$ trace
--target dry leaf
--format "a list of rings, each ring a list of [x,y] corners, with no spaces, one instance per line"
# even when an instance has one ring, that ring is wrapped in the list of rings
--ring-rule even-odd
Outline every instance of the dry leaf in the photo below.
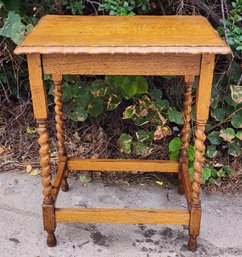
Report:
[[[32,169],[30,173],[29,174],[29,175],[34,176],[39,175],[41,171],[40,170],[40,169],[35,168],[37,169]]]
[[[0,147],[0,154],[4,153],[5,151],[6,150],[2,147]]]
[[[33,168],[32,167],[31,165],[27,165],[26,168],[26,172],[29,173],[31,172]]]
[[[163,181],[156,181],[156,185],[157,183],[158,185],[163,186]]]

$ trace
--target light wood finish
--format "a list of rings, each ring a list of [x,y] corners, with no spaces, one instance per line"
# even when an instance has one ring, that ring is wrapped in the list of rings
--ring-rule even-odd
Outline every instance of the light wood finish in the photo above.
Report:
[[[197,237],[200,231],[201,215],[201,194],[202,192],[201,185],[203,182],[202,176],[203,170],[203,165],[204,159],[203,155],[205,150],[204,142],[206,138],[205,132],[205,126],[208,118],[210,102],[212,83],[215,56],[213,55],[204,54],[202,57],[200,77],[197,91],[196,100],[196,122],[195,137],[196,135],[195,144],[195,150],[194,155],[195,159],[194,164],[194,168],[192,188],[191,203],[191,218],[189,226],[189,233],[190,237],[188,245],[189,249],[195,251],[197,248]]]
[[[63,97],[62,90],[62,84],[61,86],[62,80],[62,75],[57,74],[53,74],[53,80],[55,87],[53,91],[54,95],[55,111],[56,131],[56,135],[58,144],[58,155],[61,156],[65,155],[64,140],[65,142],[64,133],[64,129],[63,125],[64,125],[63,117],[63,113],[62,108],[63,108],[62,95]]]
[[[43,120],[39,119],[37,120],[38,126],[37,131],[40,137],[39,136],[38,142],[40,146],[39,152],[40,158],[41,174],[42,178],[43,192],[44,200],[44,204],[52,204],[53,202],[51,195],[52,187],[52,182],[51,184],[52,179],[51,175],[50,156],[49,149],[50,151],[49,140],[49,136],[47,128],[46,120],[42,119]]]
[[[45,119],[37,119],[38,126],[37,131],[40,136],[38,142],[40,146],[39,152],[40,158],[41,174],[42,178],[43,192],[43,198],[44,196],[42,208],[43,214],[43,219],[44,229],[48,232],[47,240],[47,244],[50,248],[56,245],[56,239],[54,233],[56,226],[55,212],[54,201],[52,197],[52,181],[50,161],[50,152],[49,154],[50,147],[48,142],[49,138],[46,121]]]
[[[191,119],[192,101],[192,89],[194,81],[195,78],[190,75],[185,77],[186,88],[184,96],[183,109],[184,124],[182,129],[181,132],[181,139],[182,143],[180,155],[180,162],[181,166],[179,170],[178,178],[179,180],[178,191],[181,195],[185,193],[185,183],[184,179],[186,179],[186,176],[182,176],[185,175],[180,173],[185,172],[187,172],[185,167],[188,167],[188,148],[190,140],[190,123]],[[189,195],[187,193],[186,196],[189,203],[189,198],[188,200]],[[181,164],[186,164],[184,165]]]
[[[171,161],[149,160],[135,160],[127,159],[129,160],[115,159],[68,159],[67,166],[68,170],[80,170],[99,171],[97,170],[106,171],[122,171],[127,172],[131,171],[154,172],[178,172],[179,164],[177,161]]]
[[[226,54],[230,53],[230,49],[220,37],[205,18],[201,16],[137,16],[131,17],[91,16],[69,16],[47,15],[41,19],[39,23],[25,39],[15,51],[16,54],[31,53],[39,53],[43,54],[58,53],[114,53],[118,52],[125,53],[176,53],[217,53]]]
[[[56,222],[55,211],[55,207],[53,203],[48,205],[44,204],[42,205],[43,217],[43,222],[44,228],[48,234],[47,235],[47,244],[49,247],[53,247],[56,246],[57,241],[54,233],[56,228]]]
[[[187,202],[188,209],[190,210],[191,208],[191,202],[192,186],[190,178],[189,170],[188,169],[188,164],[184,162],[181,162],[180,169],[180,174],[181,178],[180,179],[182,180],[183,190],[184,190],[183,194],[185,193],[186,198]]]
[[[55,232],[56,222],[99,222],[122,223],[148,223],[189,224],[189,237],[188,248],[194,251],[197,247],[197,238],[200,232],[201,212],[201,190],[203,166],[203,154],[205,150],[204,142],[206,138],[204,131],[209,112],[215,53],[227,54],[232,52],[206,19],[200,16],[137,16],[133,17],[89,16],[48,16],[42,18],[39,23],[15,50],[16,54],[27,54],[31,92],[33,101],[34,114],[39,126],[38,130],[43,183],[43,193],[44,197],[43,212],[44,227],[48,234],[47,242],[48,246],[56,245]],[[181,75],[185,77],[186,88],[183,113],[185,121],[181,134],[182,145],[181,154],[179,162],[169,161],[134,160],[80,159],[67,159],[64,147],[64,136],[61,83],[63,74],[101,75]],[[188,210],[105,209],[56,209],[55,205],[60,187],[64,192],[68,190],[67,178],[69,170],[115,171],[172,172],[179,172],[179,192],[186,195]],[[52,187],[50,168],[50,160],[47,125],[47,103],[42,77],[43,73],[52,74],[55,86],[54,94],[55,98],[56,125],[58,146],[59,162],[56,178]],[[192,97],[192,87],[195,76],[199,76],[199,82],[196,94],[196,114],[194,178],[192,185],[190,179],[188,169],[188,155],[187,151],[190,138],[190,129]]]
[[[210,101],[211,95],[212,83],[214,66],[215,56],[213,55],[205,54],[203,55],[202,56],[201,66],[200,77],[199,82],[196,94],[196,119],[197,121],[206,122],[208,118],[209,112]]]
[[[63,180],[66,168],[67,158],[65,156],[61,156],[60,158],[59,156],[59,163],[56,176],[54,181],[53,184],[52,193],[52,197],[54,201],[57,199],[60,187],[61,187]]]
[[[64,143],[65,142],[64,131],[63,110],[62,111],[63,105],[62,98],[63,94],[62,93],[62,74],[56,73],[55,72],[52,76],[55,87],[53,92],[54,94],[55,110],[56,116],[55,114],[56,128],[56,133],[58,149],[58,155],[59,157],[63,156],[66,156],[66,153]],[[65,170],[65,174],[62,178],[62,182],[61,189],[65,192],[69,190],[69,186],[67,181],[68,175],[68,170]]]
[[[90,55],[86,54],[80,55],[70,54],[66,54],[64,58],[59,54],[51,54],[49,55],[44,55],[43,58],[44,73],[49,74],[59,73],[66,74],[108,75],[187,75],[185,74],[199,75],[201,58],[200,55],[195,55],[191,56],[186,54],[152,54],[148,55],[138,54],[120,54],[106,55],[102,54]]]
[[[46,94],[42,78],[42,71],[40,55],[38,54],[30,54],[32,55],[27,55],[28,64],[29,78],[31,91],[33,106],[34,113],[34,117],[37,119],[46,119],[47,117],[47,107],[48,109]]]
[[[89,209],[73,208],[69,209],[61,208],[56,208],[56,222],[86,222],[119,223],[125,223],[148,224],[178,224],[185,225],[189,224],[189,211],[185,210],[173,210],[139,209],[111,209],[93,208]]]

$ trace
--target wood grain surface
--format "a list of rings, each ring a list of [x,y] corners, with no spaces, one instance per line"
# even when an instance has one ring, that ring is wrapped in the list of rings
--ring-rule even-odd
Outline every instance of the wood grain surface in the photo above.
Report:
[[[44,54],[51,53],[112,53],[119,52],[128,53],[133,52],[142,53],[163,52],[202,53],[204,52],[225,54],[230,52],[230,49],[211,26],[207,19],[201,16],[121,16],[117,17],[113,16],[70,16],[48,15],[41,19],[39,23],[17,48],[15,54],[28,53],[40,53]]]
[[[113,159],[69,159],[67,162],[67,166],[68,170],[79,170],[102,171],[121,171],[128,172],[132,171],[153,172],[178,172],[179,164],[177,161],[172,161],[166,160],[168,161],[158,160],[135,160],[127,159],[129,160]]]
[[[146,209],[112,209],[94,208],[90,209],[86,208],[85,209],[77,208],[56,208],[55,213],[57,222],[87,222],[114,223],[149,224],[180,224],[185,225],[189,224],[190,215],[188,210],[168,210]]]
[[[162,54],[158,53],[156,54],[115,54],[111,55],[105,54],[64,54],[50,54],[42,56],[44,73],[49,74],[62,73],[60,74],[104,75],[185,75],[189,74],[194,75],[199,75],[201,55],[175,54]]]

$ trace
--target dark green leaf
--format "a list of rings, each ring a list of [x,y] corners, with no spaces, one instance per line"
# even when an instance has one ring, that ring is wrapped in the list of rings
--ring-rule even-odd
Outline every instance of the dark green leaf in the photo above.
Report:
[[[136,132],[136,136],[138,140],[138,141],[142,142],[148,139],[149,139],[149,132],[148,132],[144,130],[139,130]]]
[[[177,111],[178,110],[172,109],[168,111],[168,119],[172,122],[174,122],[178,124],[183,124],[184,122],[183,116],[182,113]]]
[[[231,123],[234,128],[242,128],[242,112],[237,112],[232,118]]]
[[[169,101],[165,99],[157,99],[155,102],[155,107],[160,111],[164,109],[167,109],[170,105]]]
[[[214,145],[209,145],[207,148],[206,154],[209,158],[213,158],[217,155],[218,151],[216,150],[216,146]]]
[[[210,133],[207,137],[207,138],[210,142],[210,143],[214,145],[218,145],[221,144],[221,140],[219,136],[219,132],[218,131],[214,131]]]
[[[103,107],[103,102],[98,98],[94,98],[92,99],[91,99],[88,105],[88,110],[87,108],[88,113],[95,117],[97,117],[102,113],[104,108]]]
[[[150,94],[153,98],[158,99],[162,98],[162,94],[163,95],[161,90],[156,88],[152,90],[151,90]]]
[[[241,144],[238,142],[231,142],[233,143],[228,143],[228,149],[229,147],[228,152],[229,154],[236,157],[240,155],[241,155],[242,151],[241,148]]]
[[[214,117],[217,121],[221,121],[225,118],[226,112],[227,111],[223,108],[217,108],[214,110],[215,111],[211,113],[212,117]]]
[[[146,80],[143,76],[136,76],[135,79],[136,84],[137,82],[137,87],[136,94],[143,94],[148,93],[148,84]]]

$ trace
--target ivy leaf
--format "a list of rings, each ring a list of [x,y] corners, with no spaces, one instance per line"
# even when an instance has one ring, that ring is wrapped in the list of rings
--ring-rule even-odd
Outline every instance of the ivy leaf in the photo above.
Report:
[[[228,155],[229,154],[236,157],[240,155],[242,152],[241,148],[241,144],[238,142],[231,142],[233,143],[228,143],[228,149],[229,147],[228,151]]]
[[[172,122],[174,122],[178,124],[183,124],[184,122],[183,116],[182,113],[177,111],[178,110],[172,109],[168,111],[168,119]]]
[[[218,151],[216,150],[216,146],[214,145],[209,145],[207,148],[206,154],[209,158],[213,158],[217,155]]]
[[[232,98],[234,102],[238,103],[242,103],[242,86],[232,85],[230,86],[231,92],[231,98]]]
[[[221,121],[225,118],[226,112],[227,111],[223,108],[218,108],[213,112],[211,112],[211,116],[217,120],[217,121]]]
[[[225,101],[230,105],[234,107],[236,107],[238,104],[232,99],[231,94],[227,94],[225,98]]]
[[[156,88],[152,90],[151,90],[150,94],[153,98],[158,99],[162,98],[162,94],[163,95],[161,90]]]
[[[90,95],[88,95],[86,96],[78,97],[73,99],[74,104],[75,102],[76,110],[77,108],[80,109],[78,108],[85,109],[87,107],[90,99]]]
[[[146,157],[148,154],[149,156],[149,154],[151,150],[151,148],[147,146],[144,142],[135,142],[134,144],[133,153],[137,155],[141,155],[142,157]]]
[[[135,105],[130,105],[132,106],[128,106],[123,113],[123,119],[128,119],[132,118],[136,111],[135,109]]]
[[[212,173],[212,169],[208,167],[204,167],[202,175],[203,181],[205,182],[211,177]]]
[[[83,108],[79,108],[74,111],[76,112],[74,112],[70,115],[73,121],[80,121],[82,122],[86,120],[88,116],[88,112],[87,114],[86,110],[82,109]]]
[[[165,109],[169,108],[170,104],[168,100],[164,99],[157,99],[155,102],[155,107],[160,111],[164,109]]]
[[[220,132],[219,136],[223,138],[225,142],[226,141],[231,142],[232,140],[235,136],[235,132],[233,128],[226,128],[228,129],[224,129],[220,130]]]
[[[181,139],[177,137],[173,138],[170,142],[168,147],[170,152],[175,152],[180,150],[182,143]]]
[[[136,76],[135,79],[135,83],[137,83],[137,87],[136,94],[143,94],[148,93],[148,84],[146,79],[142,76]]]
[[[174,151],[170,153],[170,160],[178,160],[180,156],[180,151]]]
[[[195,150],[193,146],[189,145],[188,148],[188,157],[189,161],[194,161],[194,152]]]
[[[211,144],[215,145],[219,145],[221,144],[221,140],[219,136],[219,132],[218,131],[214,131],[210,133],[207,137],[207,138],[210,142]]]
[[[128,134],[124,133],[122,134],[121,134],[118,140],[118,144],[120,147],[121,154],[122,153],[130,154],[131,153],[131,149],[133,138],[133,137]]]
[[[124,92],[125,96],[125,97],[130,98],[136,94],[138,85],[136,81],[135,83],[135,81],[131,84],[129,79],[126,77],[125,77],[122,84],[122,91]]]
[[[4,23],[3,27],[0,30],[0,35],[11,38],[14,43],[19,44],[24,38],[25,33],[29,31],[32,27],[30,24],[27,26],[26,26],[21,22],[21,18],[19,14],[14,12],[15,11],[10,11],[8,14],[8,16]]]
[[[103,101],[102,103],[101,99],[97,98],[93,98],[93,100],[92,98],[88,105],[88,110],[87,108],[88,113],[95,117],[97,117],[102,113],[104,108],[103,107]]]
[[[96,80],[94,81],[93,81],[91,86],[90,87],[90,91],[94,97],[101,97],[105,96],[108,88],[106,84],[105,85],[103,80]]]
[[[241,140],[242,140],[242,130],[241,130],[236,133],[236,137]]]
[[[238,112],[232,117],[231,122],[232,126],[235,128],[242,128],[242,112]]]
[[[136,132],[136,136],[138,140],[138,141],[142,142],[148,139],[149,139],[149,133],[144,130],[139,130]]]

